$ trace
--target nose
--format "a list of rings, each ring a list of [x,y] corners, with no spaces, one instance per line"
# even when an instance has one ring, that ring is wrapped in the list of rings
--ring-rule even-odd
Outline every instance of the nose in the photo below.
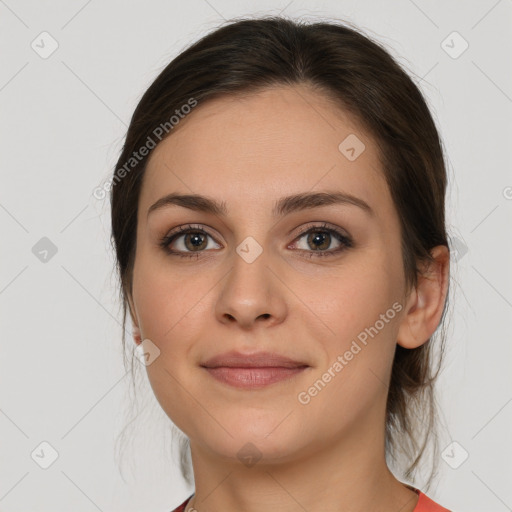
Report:
[[[234,263],[226,278],[222,282],[216,306],[216,316],[221,323],[230,324],[236,324],[243,329],[253,329],[260,324],[268,327],[280,324],[285,317],[287,309],[286,299],[282,284],[274,270],[270,267],[264,252],[254,261],[249,263],[237,255],[234,258]]]

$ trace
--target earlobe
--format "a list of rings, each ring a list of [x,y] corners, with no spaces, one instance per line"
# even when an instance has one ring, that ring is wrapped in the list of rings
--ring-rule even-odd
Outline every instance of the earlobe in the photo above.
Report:
[[[411,292],[404,317],[402,319],[397,337],[397,343],[404,348],[416,348],[428,341],[437,328],[441,319],[447,295],[449,274],[449,249],[445,246],[436,246],[431,252],[433,259],[418,277],[417,287]]]
[[[134,324],[133,326],[132,333],[135,344],[138,345],[141,343],[141,336],[139,327]]]
[[[132,334],[135,344],[138,345],[141,343],[141,335],[139,326],[136,317],[135,310],[132,298],[128,297],[129,310],[132,323]]]
[[[405,309],[406,313],[400,324],[397,336],[397,343],[404,348],[415,348],[421,345],[425,340],[421,341],[421,338],[418,338],[419,332],[419,323],[421,320],[421,313],[420,308],[424,301],[419,296],[417,288],[414,288],[409,296],[409,300]]]

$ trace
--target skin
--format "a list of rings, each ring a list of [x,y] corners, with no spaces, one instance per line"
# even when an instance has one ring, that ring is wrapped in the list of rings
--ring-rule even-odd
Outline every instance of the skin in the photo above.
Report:
[[[409,512],[414,510],[418,496],[392,475],[385,462],[384,425],[387,390],[396,343],[410,349],[425,343],[439,325],[447,290],[449,255],[446,246],[433,248],[434,263],[413,290],[406,290],[400,243],[400,223],[382,171],[376,144],[356,121],[323,96],[305,86],[281,86],[243,97],[219,98],[196,107],[153,152],[148,163],[139,202],[133,293],[129,301],[136,343],[149,338],[161,353],[146,369],[155,396],[170,419],[189,437],[197,491],[189,506],[201,511],[377,511]],[[238,389],[214,380],[199,364],[210,357],[232,349],[247,351],[269,350],[307,363],[311,367],[295,377],[257,390]],[[286,195],[316,191],[342,191],[356,196],[372,206],[373,216],[354,205],[332,205],[293,213],[276,220],[271,214],[274,201]],[[296,397],[320,378],[363,330],[374,324],[396,302],[403,307],[308,404],[301,404]],[[208,232],[208,243],[196,259],[168,255],[158,242],[176,227],[191,224]],[[328,257],[311,257],[316,245],[300,234],[300,227],[321,226],[325,221],[353,239],[353,247]],[[147,215],[148,207],[170,192],[205,195],[227,203],[227,218],[171,205]],[[349,161],[337,148],[349,134],[355,134],[367,146],[355,161]],[[264,252],[250,264],[235,249],[248,237],[254,237]],[[249,468],[236,455],[250,441],[261,452],[261,459]],[[173,249],[192,252],[183,235],[173,242]],[[334,236],[326,241],[325,252],[341,246]]]

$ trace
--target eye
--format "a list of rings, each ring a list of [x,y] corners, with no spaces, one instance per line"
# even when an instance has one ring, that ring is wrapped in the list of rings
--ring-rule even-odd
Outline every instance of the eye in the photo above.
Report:
[[[196,228],[191,225],[186,226],[181,226],[174,232],[162,238],[160,244],[165,251],[172,255],[176,255],[182,257],[199,257],[199,253],[206,249],[211,249],[208,239],[214,240],[209,234],[200,228]],[[216,248],[220,248],[217,243]],[[175,247],[171,248],[174,243]],[[198,253],[195,255],[192,253]]]
[[[311,253],[310,257],[322,257],[335,255],[353,246],[352,240],[347,236],[336,229],[331,227],[327,224],[306,228],[296,240],[300,240],[305,238],[299,250]],[[333,249],[327,250],[333,243],[338,245]]]
[[[302,243],[303,247],[298,248],[299,252],[308,253],[310,258],[317,257],[323,257],[335,255],[353,246],[353,242],[349,237],[338,230],[325,223],[321,225],[306,227],[290,247],[297,245],[297,241],[305,239]],[[207,232],[200,228],[190,225],[186,226],[181,226],[174,231],[162,238],[159,244],[168,254],[185,258],[199,257],[201,253],[208,249],[217,249],[222,247]],[[209,238],[214,242],[214,248],[209,242]],[[334,242],[337,247],[329,249]]]

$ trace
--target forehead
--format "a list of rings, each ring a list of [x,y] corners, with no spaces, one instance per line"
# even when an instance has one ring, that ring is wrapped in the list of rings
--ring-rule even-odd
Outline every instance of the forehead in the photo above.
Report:
[[[376,144],[356,120],[327,97],[305,86],[285,86],[268,89],[254,94],[217,98],[198,105],[153,152],[147,166],[139,206],[145,209],[164,194],[173,192],[202,194],[222,199],[228,203],[248,199],[262,204],[282,195],[325,189],[338,190],[355,195],[377,206],[390,200],[383,174]]]

